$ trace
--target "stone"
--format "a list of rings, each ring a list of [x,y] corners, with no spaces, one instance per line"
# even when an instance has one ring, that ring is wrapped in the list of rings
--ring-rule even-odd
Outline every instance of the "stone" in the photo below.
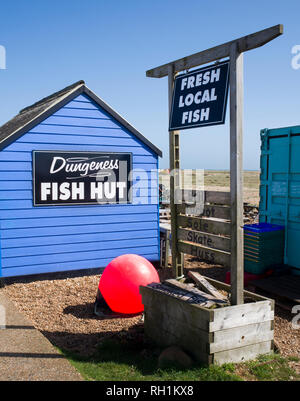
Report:
[[[158,359],[158,366],[161,367],[170,366],[168,365],[174,364],[178,365],[184,368],[188,368],[192,366],[193,362],[190,356],[185,353],[182,349],[177,346],[171,346],[167,348],[160,354],[160,355]]]

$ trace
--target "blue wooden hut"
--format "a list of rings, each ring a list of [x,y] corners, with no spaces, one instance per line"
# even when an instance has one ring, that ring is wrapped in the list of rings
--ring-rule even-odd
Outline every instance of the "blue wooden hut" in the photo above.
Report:
[[[83,81],[79,81],[23,110],[0,128],[0,277],[6,277],[53,272],[104,267],[114,258],[121,254],[132,253],[141,255],[153,262],[159,261],[158,157],[162,155],[161,151],[90,90]]]

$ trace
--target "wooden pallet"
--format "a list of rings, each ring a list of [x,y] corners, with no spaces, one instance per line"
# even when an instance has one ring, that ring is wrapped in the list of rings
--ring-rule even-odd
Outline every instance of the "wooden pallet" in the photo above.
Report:
[[[273,297],[278,297],[284,300],[286,300],[295,304],[300,304],[300,276],[292,275],[280,275],[282,276],[270,277],[253,281],[251,281],[251,287],[254,287],[256,291],[256,289],[261,290],[269,294]]]

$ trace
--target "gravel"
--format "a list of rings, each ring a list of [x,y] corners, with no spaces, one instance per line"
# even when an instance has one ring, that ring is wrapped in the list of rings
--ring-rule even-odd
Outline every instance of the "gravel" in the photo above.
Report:
[[[66,350],[82,355],[91,355],[96,349],[98,344],[106,338],[113,336],[143,336],[141,315],[121,318],[113,315],[108,318],[102,319],[94,315],[93,311],[94,303],[96,297],[100,274],[78,277],[69,277],[61,279],[56,278],[40,280],[25,279],[12,281],[5,286],[4,290],[20,311],[24,313],[32,322],[35,327],[39,330],[55,345]],[[275,313],[275,342],[283,356],[296,356],[300,358],[300,329],[292,328],[292,320],[295,315],[276,306]],[[227,269],[221,266],[214,266],[199,262],[196,258],[187,257],[185,261],[185,268],[197,267],[203,275],[224,281]],[[300,369],[299,363],[295,361],[296,369]]]
[[[94,315],[93,311],[100,275],[93,276],[76,277],[38,281],[30,281],[16,282],[6,285],[4,290],[20,311],[24,313],[32,322],[34,326],[44,334],[54,345],[69,351],[82,355],[90,355],[95,351],[98,344],[105,338],[122,333],[128,333],[138,326],[141,319],[141,315],[133,317],[101,319]]]

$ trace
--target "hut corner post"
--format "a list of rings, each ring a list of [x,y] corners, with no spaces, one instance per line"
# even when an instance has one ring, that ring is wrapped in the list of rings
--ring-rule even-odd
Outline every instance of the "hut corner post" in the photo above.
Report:
[[[180,167],[180,150],[179,146],[180,136],[180,131],[169,131],[169,155],[170,177],[170,198],[171,220],[171,225],[172,263],[172,273],[173,277],[177,278],[183,275],[183,254],[179,252],[178,248],[177,231],[178,224],[177,223],[178,209],[175,197],[178,189],[180,189],[180,175],[179,171]],[[169,115],[170,117],[171,110],[174,79],[176,75],[173,65],[170,65],[168,69],[168,89],[169,111]]]
[[[234,305],[242,304],[244,302],[243,287],[244,280],[243,239],[243,53],[239,52],[238,43],[232,43],[230,51],[230,185],[231,207],[231,303]]]

